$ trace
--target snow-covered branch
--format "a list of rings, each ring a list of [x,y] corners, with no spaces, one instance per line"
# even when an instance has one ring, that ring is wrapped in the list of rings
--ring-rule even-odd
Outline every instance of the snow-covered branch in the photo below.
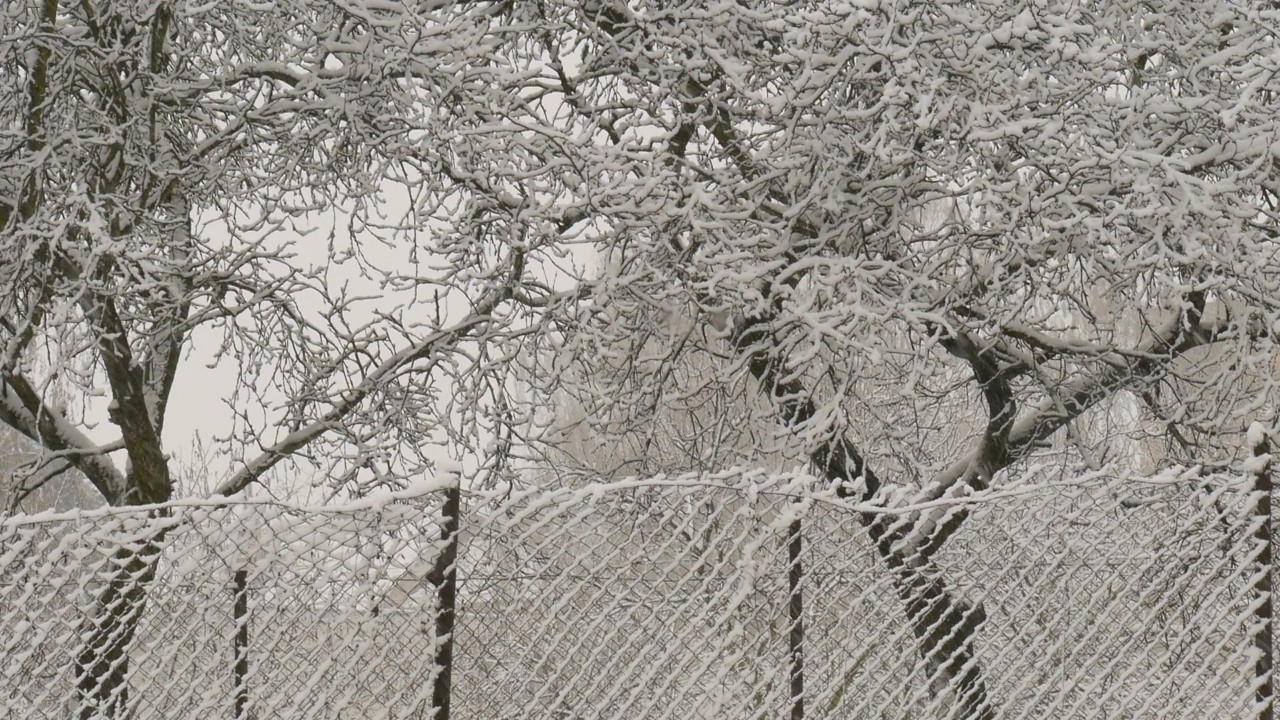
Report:
[[[63,459],[81,471],[109,502],[118,502],[126,490],[125,480],[112,463],[107,454],[123,447],[121,441],[101,446],[95,444],[78,429],[66,420],[58,410],[47,405],[26,379],[12,374],[6,374],[0,380],[0,421],[21,433],[55,456]]]
[[[384,360],[357,385],[341,394],[332,407],[319,418],[306,424],[265,449],[261,454],[247,462],[215,490],[214,495],[227,496],[238,493],[260,478],[274,466],[324,435],[335,430],[368,396],[388,381],[411,367],[415,373],[428,374],[449,354],[457,349],[458,344],[493,321],[491,314],[506,293],[499,293],[492,296],[478,306],[475,312],[446,330],[435,332]]]

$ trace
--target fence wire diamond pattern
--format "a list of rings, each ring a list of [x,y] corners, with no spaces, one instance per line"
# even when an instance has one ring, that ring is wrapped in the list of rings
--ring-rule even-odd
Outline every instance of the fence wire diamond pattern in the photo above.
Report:
[[[341,508],[308,509],[275,503],[176,504],[163,508],[13,517],[0,522],[0,718],[443,718],[439,690],[445,684],[452,718],[1160,718],[1251,717],[1262,712],[1271,668],[1266,502],[1239,478],[1172,475],[1143,482],[1100,475],[1067,483],[1009,486],[926,507],[875,508],[842,501],[812,477],[748,473],[624,482],[569,489],[464,495],[457,535],[447,533],[447,492],[402,493]],[[901,553],[875,527],[907,527],[938,510],[967,513],[964,529],[933,555]],[[946,650],[965,664],[948,670],[927,656]],[[456,577],[456,601],[443,592],[450,577]]]

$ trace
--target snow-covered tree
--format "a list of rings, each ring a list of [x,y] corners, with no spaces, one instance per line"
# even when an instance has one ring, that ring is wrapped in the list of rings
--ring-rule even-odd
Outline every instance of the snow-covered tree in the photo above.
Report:
[[[494,313],[520,283],[520,251],[488,256],[470,239],[486,232],[487,211],[472,206],[487,192],[484,178],[452,177],[433,155],[450,104],[432,106],[454,94],[458,113],[486,106],[490,53],[508,40],[488,26],[502,17],[496,8],[479,6],[433,17],[430,7],[347,8],[326,4],[50,3],[9,5],[4,12],[0,190],[0,380],[0,419],[88,477],[106,500],[116,505],[161,502],[175,493],[164,441],[172,394],[196,341],[203,343],[202,361],[235,368],[240,381],[229,408],[208,408],[235,417],[229,455],[237,462],[219,492],[237,493],[288,456],[324,443],[341,470],[370,480],[407,474],[424,461],[414,450],[451,412],[434,396],[434,376],[463,338],[496,333],[506,321]],[[72,394],[72,403],[53,403],[56,393]]]
[[[754,419],[773,418],[770,458],[805,458],[848,497],[881,504],[964,495],[1026,472],[1037,449],[1056,442],[1057,473],[1122,460],[1141,470],[1161,465],[1156,439],[1169,437],[1182,464],[1230,463],[1245,427],[1275,410],[1277,148],[1276,9],[1255,3],[922,2],[909,0],[476,2],[62,3],[51,0],[5,8],[0,80],[0,419],[83,473],[111,504],[157,503],[174,495],[163,435],[192,340],[206,337],[241,376],[227,452],[239,461],[217,491],[238,493],[291,454],[324,454],[344,482],[395,482],[428,463],[421,441],[441,433],[488,472],[526,451],[539,458],[566,436],[544,406],[563,401],[591,431],[701,467],[753,459],[755,421],[715,432],[693,408],[702,397]],[[891,528],[869,513],[863,520],[898,585],[931,676],[974,719],[993,713],[971,646],[982,614],[952,595],[928,564],[966,520],[953,513],[909,515]],[[52,403],[53,387],[79,389],[75,404]],[[114,429],[98,441],[93,412],[104,412]]]
[[[688,367],[699,367],[707,387],[740,387],[744,377],[773,402],[779,432],[847,496],[881,504],[962,496],[1026,473],[1038,448],[1055,445],[1051,473],[1124,466],[1142,473],[1172,462],[1222,466],[1239,459],[1240,435],[1252,420],[1275,412],[1277,128],[1275,71],[1262,49],[1274,43],[1275,10],[1242,2],[1153,8],[1145,4],[817,2],[797,4],[731,3],[675,9],[655,3],[601,3],[547,15],[539,89],[526,91],[533,117],[490,134],[519,133],[511,146],[541,148],[514,186],[564,196],[556,207],[579,207],[594,220],[581,236],[599,253],[601,272],[573,294],[547,297],[566,308],[527,375],[546,397],[572,394],[608,439],[611,426],[664,439],[650,446],[696,440],[697,430],[672,424],[663,409],[683,400]],[[931,557],[964,525],[964,511],[937,512],[886,527],[880,515],[863,519],[880,555],[896,576],[924,658],[938,685],[956,692],[964,717],[994,713],[971,645],[983,613],[954,597],[930,567]],[[667,342],[668,318],[691,309],[696,318]],[[532,188],[554,174],[565,184]]]
[[[491,92],[494,54],[509,43],[502,6],[365,3],[116,2],[76,3],[47,0],[0,7],[0,348],[0,420],[42,448],[39,466],[76,469],[112,505],[158,504],[175,496],[175,470],[164,436],[185,368],[198,361],[234,367],[238,382],[222,411],[233,428],[220,449],[233,465],[214,493],[235,495],[293,455],[325,458],[335,474],[360,484],[402,481],[431,462],[423,444],[467,423],[470,409],[440,399],[438,389],[480,387],[483,358],[473,352],[509,325],[504,308],[525,281],[523,251],[507,243],[492,252],[488,178],[441,165],[437,153],[450,113],[503,112]],[[77,666],[84,716],[122,714],[127,706],[127,653],[153,567],[154,549],[144,542],[141,550],[121,550]]]

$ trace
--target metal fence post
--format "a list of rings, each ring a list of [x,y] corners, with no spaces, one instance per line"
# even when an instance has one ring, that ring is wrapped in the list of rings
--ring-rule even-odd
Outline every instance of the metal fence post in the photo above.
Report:
[[[804,720],[804,662],[803,649],[805,636],[802,588],[803,575],[802,558],[802,521],[797,517],[789,526],[788,558],[789,562],[788,575],[789,598],[788,605],[788,612],[790,624],[788,640],[791,702],[790,711],[790,720]]]
[[[444,503],[442,508],[441,549],[430,578],[435,586],[439,606],[436,618],[436,638],[438,643],[435,660],[437,673],[434,684],[432,698],[435,720],[448,720],[450,716],[450,706],[455,622],[458,539],[460,523],[460,476],[457,484],[446,490]]]
[[[248,613],[247,570],[241,569],[233,572],[233,591],[234,595],[233,622],[235,630],[233,663],[234,720],[247,720],[248,693],[247,679],[248,671],[248,646],[249,642]]]
[[[1255,562],[1257,571],[1254,588],[1261,601],[1254,611],[1255,625],[1254,646],[1258,653],[1255,665],[1256,699],[1259,720],[1274,720],[1273,671],[1273,607],[1272,558],[1272,520],[1271,495],[1273,488],[1270,460],[1264,462],[1256,470],[1254,491],[1257,497],[1254,512],[1258,525],[1253,536],[1259,547],[1258,555]],[[1254,438],[1252,450],[1255,458],[1261,459],[1269,454],[1270,444],[1267,434],[1263,433]]]

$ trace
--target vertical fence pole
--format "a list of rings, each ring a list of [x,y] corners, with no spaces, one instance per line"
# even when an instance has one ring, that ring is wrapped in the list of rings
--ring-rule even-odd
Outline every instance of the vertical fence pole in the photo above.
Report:
[[[803,650],[805,630],[803,619],[803,603],[802,588],[803,572],[801,555],[802,551],[802,521],[798,518],[790,523],[789,532],[788,557],[788,584],[789,590],[788,613],[790,623],[788,644],[790,680],[790,720],[804,720],[804,665]]]
[[[435,660],[438,674],[435,679],[432,698],[435,720],[449,720],[455,624],[458,541],[460,522],[460,476],[457,484],[446,491],[442,510],[441,549],[432,573],[432,581],[436,587],[438,606],[436,621],[436,637],[438,642]]]
[[[1259,547],[1256,563],[1256,573],[1255,589],[1261,601],[1254,611],[1255,629],[1254,646],[1258,653],[1255,665],[1256,699],[1259,720],[1274,720],[1275,714],[1273,696],[1273,633],[1272,530],[1271,495],[1273,487],[1270,462],[1263,462],[1256,472],[1254,489],[1257,499],[1254,510],[1258,525],[1253,536]],[[1251,432],[1253,443],[1252,452],[1257,459],[1270,453],[1270,443],[1265,432],[1261,433]]]
[[[234,594],[233,621],[235,630],[234,643],[233,685],[234,691],[234,720],[245,720],[247,716],[248,694],[247,678],[248,672],[248,652],[249,638],[248,613],[247,570],[241,569],[233,573],[233,590]]]

